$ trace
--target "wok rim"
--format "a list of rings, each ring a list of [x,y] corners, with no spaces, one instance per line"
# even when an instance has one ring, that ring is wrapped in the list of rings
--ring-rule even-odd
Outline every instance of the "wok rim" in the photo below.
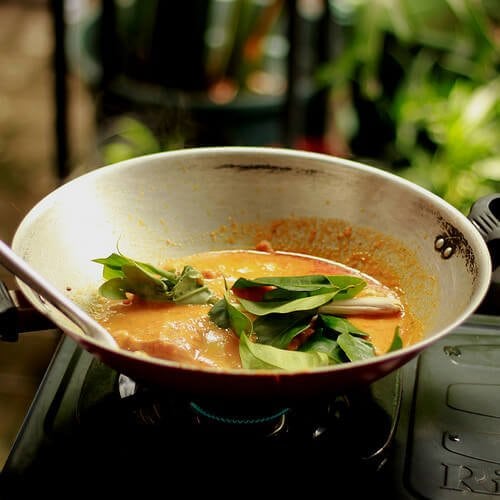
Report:
[[[140,168],[150,160],[175,157],[179,158],[206,155],[221,157],[238,155],[252,157],[256,155],[265,156],[269,159],[289,157],[295,159],[314,160],[361,171],[397,185],[430,201],[433,207],[452,218],[460,220],[467,230],[466,239],[471,247],[478,250],[475,256],[479,263],[474,292],[465,309],[451,322],[437,332],[415,343],[392,352],[382,354],[370,359],[304,370],[290,371],[265,369],[261,370],[199,367],[159,358],[142,356],[134,352],[107,345],[103,342],[92,338],[75,325],[76,332],[57,325],[63,332],[91,352],[98,353],[105,351],[113,353],[133,362],[140,362],[157,367],[182,370],[191,373],[257,378],[291,378],[301,375],[328,374],[367,367],[404,360],[409,360],[445,336],[465,321],[481,303],[487,293],[492,273],[492,266],[487,244],[472,223],[463,213],[434,193],[394,173],[356,161],[331,155],[289,148],[265,146],[215,146],[213,147],[194,147],[148,154],[100,167],[69,180],[48,194],[32,207],[21,221],[12,240],[12,248],[16,252],[34,218],[62,194],[90,178],[98,178],[116,170]],[[32,289],[16,277],[16,282],[33,306],[43,314],[47,314],[36,300],[31,299]]]

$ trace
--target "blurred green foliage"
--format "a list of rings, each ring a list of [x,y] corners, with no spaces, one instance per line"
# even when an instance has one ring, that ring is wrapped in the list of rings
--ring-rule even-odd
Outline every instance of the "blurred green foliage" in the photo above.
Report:
[[[341,0],[331,0],[330,5],[333,16],[339,26],[343,41],[336,58],[318,70],[318,81],[330,88],[336,117],[336,129],[350,146],[352,155],[366,162],[384,166],[434,192],[466,213],[472,202],[482,195],[500,190],[500,13],[498,0]]]
[[[340,153],[394,172],[430,190],[465,213],[479,196],[500,191],[500,0],[349,0],[330,0],[326,3],[337,30],[335,57],[319,67],[317,73],[318,86],[329,89],[336,140],[349,147]],[[103,147],[104,163],[111,163],[135,156],[185,146],[187,129],[177,127],[158,138],[138,117],[125,116],[118,119]],[[240,40],[236,45],[242,49],[243,39],[252,38],[239,24],[225,23],[228,19],[240,19],[247,0],[230,2],[236,10],[229,10],[225,2],[213,2],[225,6],[224,17],[218,10],[215,18],[220,25],[225,20],[224,38],[232,47],[237,34]],[[224,44],[205,53],[205,63],[213,69],[214,61],[219,61],[221,70],[217,74],[218,80],[231,81],[228,51],[221,55]],[[274,19],[274,7],[281,5],[279,1],[267,1],[264,18]]]
[[[140,121],[131,116],[123,115],[114,122],[111,137],[101,149],[101,154],[105,164],[111,164],[141,155],[155,153],[160,151],[160,145],[158,140],[150,129]]]
[[[106,138],[102,140],[99,149],[103,164],[107,165],[139,156],[175,149],[184,148],[184,139],[181,131],[177,130],[171,130],[168,134],[164,134],[160,137],[141,119],[131,114],[124,114],[117,117],[112,123],[107,131]]]
[[[273,122],[273,116],[278,115],[287,87],[287,65],[286,12],[284,0],[192,0],[188,2],[128,1],[91,2],[69,29],[69,53],[74,59],[78,56],[79,72],[92,90],[102,108],[99,153],[104,164],[113,163],[136,156],[189,146],[260,143],[262,137],[272,143],[280,133],[279,119]],[[103,64],[100,46],[104,19],[113,19],[106,41],[112,49],[113,57],[108,59],[106,82],[102,82]],[[105,16],[103,6],[115,5]]]

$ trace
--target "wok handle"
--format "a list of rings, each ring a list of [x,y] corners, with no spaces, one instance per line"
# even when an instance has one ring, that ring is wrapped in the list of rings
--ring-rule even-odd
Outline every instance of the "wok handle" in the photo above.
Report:
[[[0,340],[4,341],[13,342],[17,341],[20,333],[48,330],[57,328],[49,319],[35,309],[26,299],[20,291],[9,291],[4,283],[0,280]]]
[[[487,243],[490,253],[494,271],[500,264],[500,193],[493,193],[477,200],[471,207],[468,217]]]
[[[468,217],[484,239],[486,241],[491,258],[493,271],[490,284],[489,289],[482,303],[477,311],[478,313],[498,315],[498,298],[500,295],[500,199],[500,192],[482,197],[473,204],[469,213]]]
[[[0,338],[5,341],[13,342],[18,340],[18,331],[17,310],[7,288],[3,282],[0,282]]]
[[[4,267],[20,280],[21,280],[42,298],[47,301],[83,332],[95,339],[105,343],[109,347],[117,347],[116,341],[109,332],[92,317],[42,276],[24,260],[19,256],[6,244],[0,239],[0,260]]]

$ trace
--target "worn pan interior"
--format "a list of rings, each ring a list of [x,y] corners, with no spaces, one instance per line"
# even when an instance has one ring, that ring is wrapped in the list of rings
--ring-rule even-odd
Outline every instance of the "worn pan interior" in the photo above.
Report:
[[[466,217],[434,195],[391,174],[360,164],[328,156],[283,149],[226,147],[188,149],[141,157],[98,169],[68,182],[45,198],[31,210],[19,226],[13,241],[13,249],[71,298],[84,305],[94,293],[101,281],[101,268],[91,260],[117,250],[137,260],[159,263],[167,258],[213,249],[251,247],[263,235],[276,240],[271,242],[278,249],[312,252],[353,262],[354,255],[377,259],[398,276],[399,283],[414,311],[424,324],[425,338],[417,344],[376,360],[299,374],[237,373],[193,369],[165,361],[147,359],[131,354],[107,349],[91,339],[20,283],[21,288],[35,306],[86,348],[115,368],[135,377],[182,389],[226,393],[245,391],[259,395],[337,390],[347,385],[371,382],[403,364],[432,342],[452,329],[474,311],[487,290],[491,268],[486,246]],[[287,226],[278,222],[299,219],[317,220],[321,222],[312,229],[298,224]],[[348,226],[352,232],[349,238],[339,239],[339,235]],[[286,226],[289,234],[284,237],[279,231]],[[436,250],[436,241],[441,238],[444,244]]]

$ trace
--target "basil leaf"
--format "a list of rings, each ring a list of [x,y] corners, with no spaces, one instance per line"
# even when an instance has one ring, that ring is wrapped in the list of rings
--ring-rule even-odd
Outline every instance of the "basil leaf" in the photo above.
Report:
[[[182,271],[177,283],[172,287],[172,298],[176,303],[205,304],[209,301],[212,296],[212,292],[203,283],[203,276],[198,270],[190,266],[185,266]]]
[[[230,328],[231,324],[225,298],[222,298],[213,305],[208,314],[210,319],[218,326],[221,328]]]
[[[263,277],[252,280],[245,278],[239,278],[233,285],[233,289],[266,286],[274,286],[278,289],[269,291],[265,295],[265,300],[294,299],[303,295],[298,292],[306,292],[309,294],[316,294],[329,293],[338,290],[342,299],[350,298],[356,295],[366,286],[366,282],[362,279],[358,277],[345,275],[310,275],[306,276],[276,277]]]
[[[127,264],[122,267],[123,276],[121,285],[124,291],[132,293],[146,300],[171,300],[171,296],[165,283],[164,283],[154,275],[146,271],[142,268],[133,264],[131,265]]]
[[[103,265],[103,277],[108,280],[99,287],[99,292],[102,296],[112,299],[126,299],[126,293],[132,293],[146,300],[153,301],[174,301],[179,303],[204,304],[212,300],[213,294],[204,284],[203,277],[199,271],[187,265],[180,274],[158,268],[150,264],[133,260],[119,254],[114,253],[105,258],[94,259],[93,261]]]
[[[104,297],[117,300],[123,299],[127,298],[126,292],[127,290],[124,284],[124,279],[120,277],[116,277],[108,280],[101,285],[98,290],[99,294]]]
[[[175,273],[158,268],[150,264],[137,261],[116,253],[112,253],[108,257],[104,258],[93,259],[92,261],[103,265],[103,277],[106,279],[111,279],[117,277],[125,277],[122,268],[126,265],[137,265],[142,268],[147,272],[153,273],[172,281],[176,281],[176,277]]]
[[[307,352],[311,352],[313,351],[326,353],[330,360],[331,364],[341,364],[349,361],[344,353],[335,340],[328,338],[323,335],[322,329],[318,329],[299,349],[300,351]]]
[[[251,334],[253,329],[252,321],[244,314],[235,307],[228,302],[227,305],[231,326],[232,330],[239,336],[246,334],[244,333]]]
[[[366,333],[360,330],[354,325],[346,319],[335,316],[330,315],[320,314],[319,318],[324,325],[329,329],[336,332],[341,333],[348,333],[364,337],[368,337]]]
[[[403,347],[403,343],[402,339],[400,335],[400,328],[398,325],[395,329],[393,338],[390,346],[387,352],[390,352],[398,350],[402,348]]]
[[[259,343],[271,345],[280,348],[285,348],[289,345],[293,338],[305,330],[310,326],[314,314],[309,311],[299,311],[287,315],[279,314],[272,314],[265,316],[261,316],[256,319],[253,324],[255,334]]]
[[[118,254],[113,253],[106,258],[101,258],[95,259],[92,261],[103,265],[103,277],[106,279],[112,279],[118,277],[124,277],[122,270],[122,265],[129,263],[129,259]]]
[[[226,292],[223,299],[219,300],[211,309],[209,312],[210,319],[218,326],[222,328],[230,328],[239,336],[243,333],[251,334],[253,331],[253,325],[251,320],[247,316],[232,305],[228,299],[228,292]]]
[[[297,299],[289,301],[263,302],[255,302],[240,298],[237,298],[245,310],[255,315],[260,316],[273,313],[280,314],[284,314],[298,311],[315,310],[321,306],[331,301],[337,293],[337,291],[326,294],[316,295]]]
[[[275,288],[264,293],[262,301],[288,301],[309,296],[310,294],[309,292],[299,291],[292,291],[279,288]]]
[[[329,358],[327,354],[320,352],[307,352],[286,350],[267,345],[251,342],[243,332],[240,337],[239,350],[243,368],[252,369],[271,369],[294,370],[307,370],[329,365]]]
[[[342,300],[354,297],[362,290],[366,287],[367,283],[362,279],[358,277],[345,275],[335,275],[333,276],[328,276],[329,282],[334,286],[339,287],[339,292],[334,300]]]
[[[285,290],[294,291],[312,291],[332,284],[327,277],[322,275],[312,275],[308,276],[273,277],[263,277],[254,279],[240,278],[233,284],[233,288],[246,288],[266,285],[269,286],[274,286]]]
[[[177,281],[178,277],[175,272],[164,270],[156,267],[150,264],[137,261],[130,260],[130,262],[134,264],[138,267],[151,274],[157,275],[161,277],[163,281],[167,281],[173,284]]]
[[[355,361],[367,359],[374,357],[375,353],[373,345],[369,342],[359,337],[354,336],[348,333],[342,333],[337,337],[337,342],[339,346],[344,352],[350,361]]]

